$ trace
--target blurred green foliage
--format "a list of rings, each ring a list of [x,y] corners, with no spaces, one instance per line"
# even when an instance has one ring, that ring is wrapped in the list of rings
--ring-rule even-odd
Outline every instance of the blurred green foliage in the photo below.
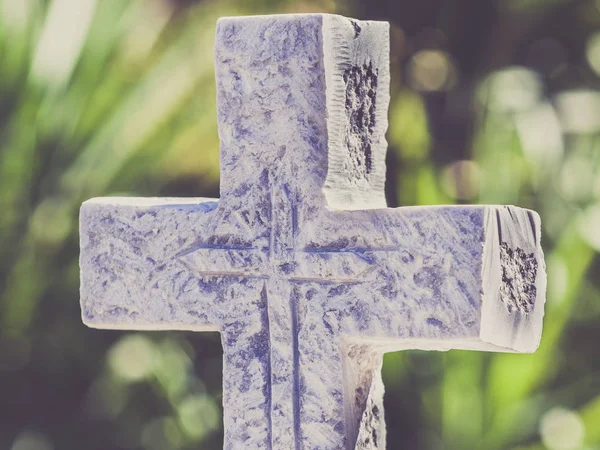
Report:
[[[219,171],[213,57],[214,26],[218,16],[286,12],[333,12],[391,21],[393,90],[390,117],[387,193],[391,206],[470,202],[515,204],[537,210],[542,216],[549,279],[544,334],[539,351],[532,355],[492,354],[454,351],[446,353],[406,352],[386,355],[384,370],[389,448],[555,450],[600,449],[600,267],[597,257],[600,239],[600,2],[575,0],[445,1],[356,0],[352,2],[284,0],[0,0],[0,448],[17,450],[100,449],[218,449],[223,447],[220,400],[221,352],[218,336],[175,332],[149,333],[106,332],[86,329],[79,320],[77,216],[80,203],[88,198],[107,194],[217,196]]]

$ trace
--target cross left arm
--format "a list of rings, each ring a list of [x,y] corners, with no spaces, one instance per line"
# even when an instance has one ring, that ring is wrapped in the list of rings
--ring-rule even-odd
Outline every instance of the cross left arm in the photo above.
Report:
[[[217,331],[220,324],[212,308],[200,308],[194,303],[202,300],[211,305],[210,292],[198,292],[197,276],[191,272],[179,255],[198,238],[198,230],[206,226],[209,213],[216,208],[217,202],[209,199],[168,199],[108,197],[90,200],[84,203],[80,211],[81,269],[81,301],[83,321],[90,326],[99,328],[158,329],[181,329]]]

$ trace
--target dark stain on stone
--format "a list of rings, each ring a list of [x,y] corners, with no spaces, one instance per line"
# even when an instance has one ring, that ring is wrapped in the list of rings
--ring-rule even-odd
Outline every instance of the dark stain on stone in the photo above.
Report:
[[[405,250],[404,250],[401,257],[402,261],[406,264],[414,262],[414,256],[409,252]]]
[[[295,262],[285,262],[287,263],[280,264],[279,267],[280,271],[284,274],[288,275],[292,273],[295,269],[297,267],[297,263]]]
[[[416,286],[423,288],[432,289],[434,298],[439,298],[441,295],[441,291],[447,275],[444,269],[441,265],[437,264],[431,266],[423,267],[413,275],[413,280]]]
[[[537,289],[535,284],[537,276],[538,262],[533,253],[527,253],[518,247],[515,249],[510,248],[507,243],[503,242],[500,244],[502,280],[500,288],[500,297],[510,313],[516,309],[523,313],[528,313],[532,311],[535,305],[535,301],[537,294]]]
[[[345,294],[350,290],[349,286],[343,284],[336,287],[331,288],[328,292],[328,297],[332,297],[339,296]]]
[[[372,62],[358,66],[352,66],[344,71],[343,78],[346,85],[346,97],[345,106],[349,129],[345,141],[356,171],[364,177],[371,173],[373,164],[372,153],[372,138],[376,121],[376,95],[378,80],[378,70],[373,68]]]
[[[355,33],[354,39],[356,39],[360,36],[362,29],[359,24],[355,21],[352,20],[350,21],[354,29]]]
[[[365,411],[361,420],[360,428],[361,428],[355,448],[357,450],[375,449],[379,448],[379,438],[378,431],[381,419],[379,409],[371,397],[366,399]]]
[[[536,227],[534,217],[532,212],[531,211],[527,211],[528,218],[529,220],[533,235],[534,241],[534,243],[538,244],[537,243],[537,238]]]
[[[441,330],[447,330],[447,328],[444,324],[444,323],[439,320],[432,317],[430,317],[426,319],[426,323],[429,325],[433,326],[440,329]]]
[[[496,210],[497,227],[499,243],[501,244],[503,243],[502,238],[502,228],[501,223],[500,214],[498,210]]]

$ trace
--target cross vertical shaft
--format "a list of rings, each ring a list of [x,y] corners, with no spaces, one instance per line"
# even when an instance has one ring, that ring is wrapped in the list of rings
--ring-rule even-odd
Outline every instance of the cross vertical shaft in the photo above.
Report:
[[[268,282],[268,297],[279,299],[270,303],[269,310],[272,374],[271,404],[274,448],[292,448],[300,428],[297,323],[297,287],[290,287],[286,279],[296,273],[295,243],[299,226],[318,214],[325,204],[353,207],[384,207],[383,190],[385,160],[389,76],[388,57],[389,51],[388,24],[352,21],[338,16],[314,14],[219,19],[215,52],[219,129],[221,144],[221,207],[237,211],[245,217],[255,214],[269,224],[269,257],[274,273]]]

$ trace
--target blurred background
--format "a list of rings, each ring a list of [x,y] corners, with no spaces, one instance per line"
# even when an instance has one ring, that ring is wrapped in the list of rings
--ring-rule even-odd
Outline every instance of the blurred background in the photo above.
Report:
[[[153,196],[218,196],[219,173],[213,60],[214,26],[218,16],[286,12],[336,12],[362,19],[388,20],[392,27],[392,101],[390,111],[387,194],[389,206],[450,203],[503,203],[532,208],[541,213],[549,279],[544,334],[539,352],[529,356],[470,352],[406,352],[387,355],[384,366],[389,449],[584,450],[600,449],[600,31],[600,1],[588,0],[176,0],[0,0],[0,450],[137,450],[222,449],[221,386],[221,349],[218,335],[177,332],[143,333],[89,330],[80,323],[77,210],[84,199],[110,194]]]

